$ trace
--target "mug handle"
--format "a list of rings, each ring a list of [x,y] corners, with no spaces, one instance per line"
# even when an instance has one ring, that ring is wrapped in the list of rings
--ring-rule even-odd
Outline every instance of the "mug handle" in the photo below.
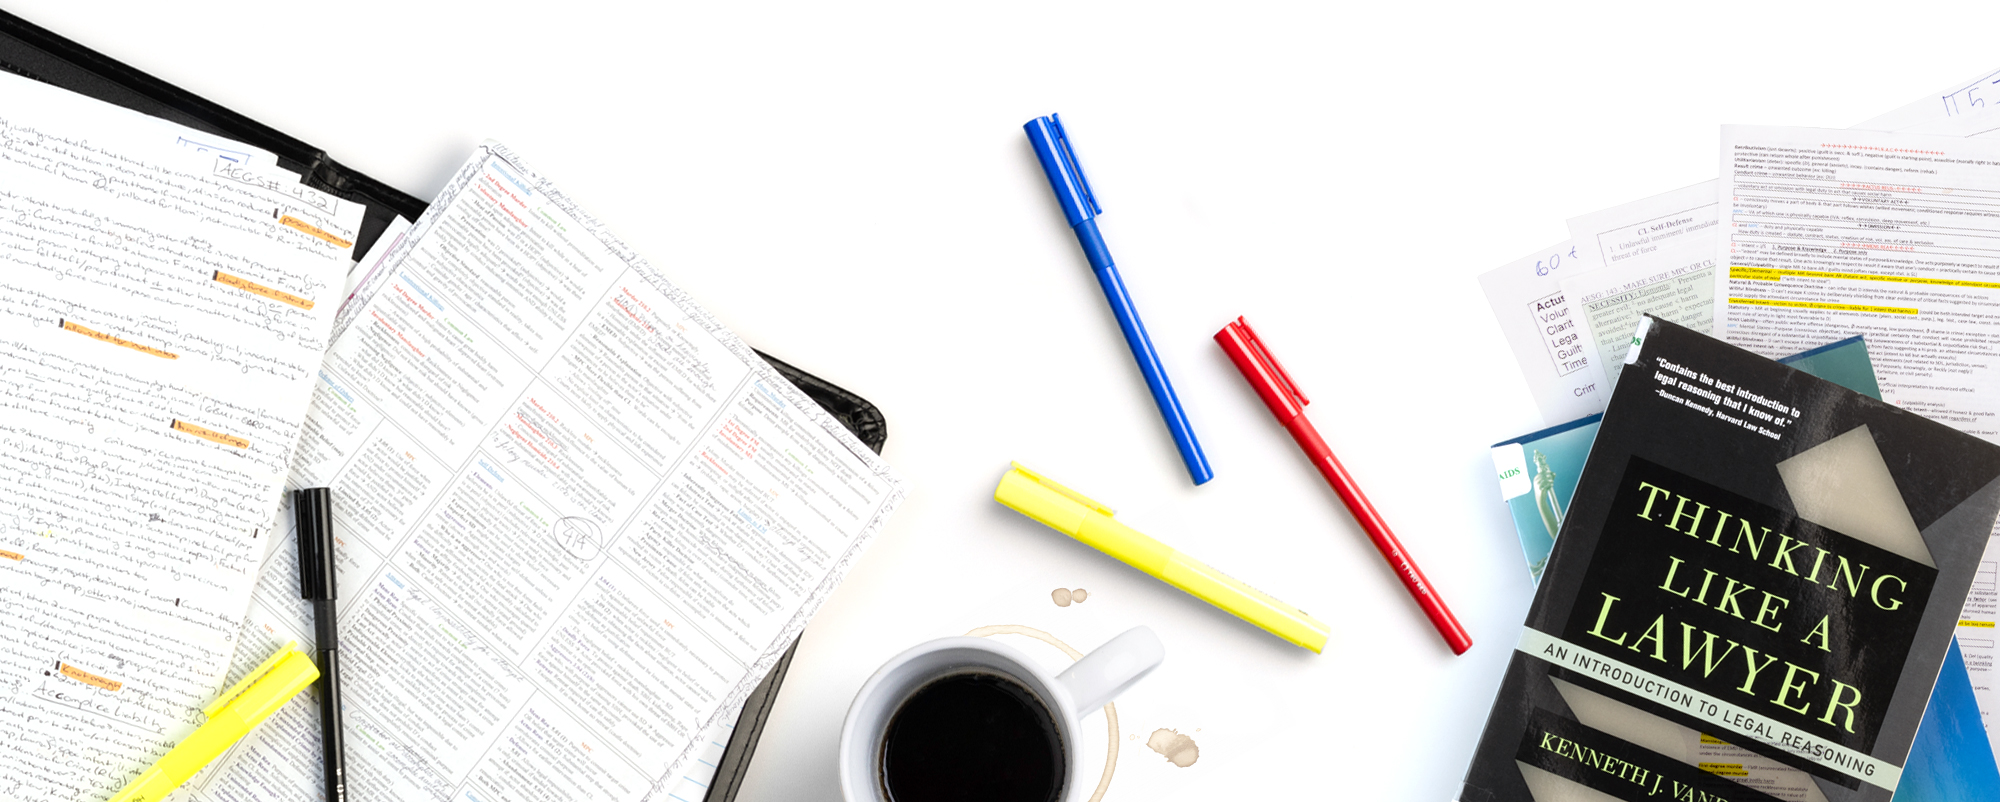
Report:
[[[1083,657],[1057,676],[1057,681],[1067,689],[1075,703],[1078,717],[1085,716],[1103,706],[1160,665],[1164,658],[1164,647],[1153,632],[1146,626],[1137,626],[1119,635]]]

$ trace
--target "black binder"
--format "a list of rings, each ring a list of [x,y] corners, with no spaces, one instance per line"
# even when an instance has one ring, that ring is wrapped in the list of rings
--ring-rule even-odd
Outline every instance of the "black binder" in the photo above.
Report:
[[[322,150],[0,10],[0,69],[180,124],[252,145],[276,154],[279,166],[302,175],[305,184],[368,207],[354,251],[365,254],[396,215],[415,221],[429,203],[337,163]],[[748,697],[704,802],[729,802],[734,799],[797,646],[796,641]],[[879,409],[865,399],[758,350],[759,355],[837,419],[864,444],[879,454],[886,440],[886,422]]]

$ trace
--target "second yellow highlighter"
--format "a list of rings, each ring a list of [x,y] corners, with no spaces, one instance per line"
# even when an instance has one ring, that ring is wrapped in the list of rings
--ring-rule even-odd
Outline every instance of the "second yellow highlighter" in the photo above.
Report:
[[[1296,608],[1259,591],[1114,520],[1112,510],[1015,463],[996,488],[995,500],[1290,642],[1320,654],[1330,634],[1329,626]]]
[[[162,800],[316,680],[320,673],[309,657],[295,650],[296,641],[288,644],[242,678],[202,711],[208,720],[108,802],[155,802]]]

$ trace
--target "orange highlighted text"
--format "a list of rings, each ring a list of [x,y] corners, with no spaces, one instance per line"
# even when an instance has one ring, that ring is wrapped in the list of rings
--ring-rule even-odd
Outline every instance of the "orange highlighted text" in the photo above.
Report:
[[[63,662],[60,669],[62,674],[78,681],[109,691],[119,691],[123,683],[105,677],[94,674]]]
[[[351,241],[343,239],[290,215],[286,215],[279,218],[281,224],[315,237],[340,248],[347,248],[353,245]]]
[[[144,345],[109,334],[97,331],[71,321],[63,320],[59,323],[64,330],[80,334],[101,341],[117,345],[164,359],[178,359],[178,355],[164,350]]]
[[[249,445],[246,439],[223,433],[181,420],[175,419],[172,423],[171,428],[212,442],[237,448],[245,448]]]
[[[215,271],[212,276],[214,281],[260,296],[285,303],[301,309],[309,310],[313,308],[315,301],[257,283],[241,277]]]

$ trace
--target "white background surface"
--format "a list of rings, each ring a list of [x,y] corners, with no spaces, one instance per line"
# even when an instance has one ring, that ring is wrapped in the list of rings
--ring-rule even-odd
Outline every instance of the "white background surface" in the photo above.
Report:
[[[1184,675],[1240,687],[1174,689],[1221,727],[1194,768],[1147,763],[1190,796],[1439,800],[1453,798],[1532,592],[1484,447],[1541,426],[1473,276],[1566,237],[1565,218],[1714,177],[1720,123],[1848,126],[2000,65],[1990,5],[1898,12],[1897,5],[1626,4],[1559,9],[1093,4],[825,4],[85,2],[7,2],[7,9],[327,150],[340,162],[427,198],[483,137],[510,144],[751,343],[877,402],[890,422],[886,455],[914,487],[908,502],[809,629],[748,779],[744,800],[832,799],[839,723],[855,690],[881,661],[1018,588],[1087,587],[1166,641],[1169,664],[1230,668]],[[1124,521],[1336,624],[1336,640],[1322,657],[1289,646],[996,505],[990,493],[1009,460],[1020,460],[1117,508]],[[1209,338],[1235,315],[1248,315],[1313,400],[1310,415],[1474,635],[1474,651],[1454,659],[1352,521]],[[1019,127],[1049,111],[1061,111],[1103,207],[1102,227],[1218,475],[1193,488]],[[1126,721],[1132,733],[1175,722]]]

